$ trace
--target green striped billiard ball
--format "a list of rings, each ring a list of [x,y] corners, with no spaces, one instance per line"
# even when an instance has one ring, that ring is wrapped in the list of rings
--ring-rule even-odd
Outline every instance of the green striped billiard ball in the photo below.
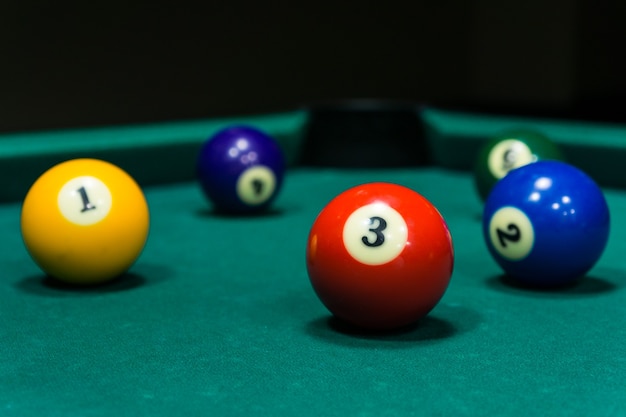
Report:
[[[494,185],[510,171],[516,168],[541,160],[565,160],[558,146],[543,134],[529,130],[518,130],[501,134],[486,143],[481,150],[475,162],[474,171],[474,177],[477,190],[482,200],[486,199]]]

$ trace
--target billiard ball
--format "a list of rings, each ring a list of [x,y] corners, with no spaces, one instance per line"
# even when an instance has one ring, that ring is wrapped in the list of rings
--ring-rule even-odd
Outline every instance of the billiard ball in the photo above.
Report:
[[[256,213],[267,209],[279,192],[282,184],[285,170],[285,159],[279,146],[273,138],[260,130],[250,126],[230,126],[218,132],[206,141],[200,149],[197,165],[197,173],[202,189],[217,211],[228,213]]]
[[[578,168],[560,161],[540,161],[513,170],[495,185],[485,204],[483,216],[483,234],[489,251],[508,276],[523,284],[531,286],[556,286],[572,283],[587,273],[599,259],[604,250],[608,240],[610,224],[609,210],[602,191],[590,177]]]
[[[501,179],[511,170],[539,160],[564,160],[563,155],[557,145],[546,136],[540,133],[528,130],[518,130],[504,133],[495,137],[484,145],[480,151],[474,165],[474,179],[478,193],[484,202],[495,183]]]
[[[146,242],[149,228],[149,212],[146,200],[141,189],[131,176],[120,168],[108,162],[92,159],[74,159],[54,166],[41,175],[33,184],[27,193],[21,211],[21,232],[26,248],[35,262],[47,275],[64,282],[74,284],[97,284],[112,280],[127,271],[139,256]]]
[[[319,213],[310,230],[306,252],[306,264],[311,284],[318,297],[333,315],[344,322],[356,327],[371,330],[389,330],[413,324],[434,308],[446,291],[453,269],[453,244],[446,222],[435,206],[417,192],[403,186],[389,183],[369,183],[350,188],[337,196]]]

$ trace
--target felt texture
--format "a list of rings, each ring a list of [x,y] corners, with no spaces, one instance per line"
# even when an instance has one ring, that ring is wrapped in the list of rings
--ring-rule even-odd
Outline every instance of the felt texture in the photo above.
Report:
[[[145,187],[151,214],[151,230],[146,249],[127,275],[107,285],[91,288],[67,288],[47,280],[25,252],[19,232],[19,203],[0,205],[2,280],[0,284],[0,413],[5,416],[128,416],[217,415],[327,416],[472,415],[482,416],[619,415],[626,413],[626,337],[624,291],[626,272],[622,234],[625,229],[626,194],[619,190],[605,191],[614,218],[610,240],[603,257],[589,275],[576,284],[556,290],[533,290],[518,287],[505,280],[482,240],[480,221],[481,206],[468,173],[433,168],[365,170],[291,169],[274,208],[265,215],[253,217],[220,216],[214,213],[195,182]],[[308,230],[324,204],[346,188],[369,181],[388,181],[411,187],[433,202],[448,222],[455,246],[455,268],[448,291],[433,312],[410,329],[389,333],[367,333],[347,328],[333,319],[314,294],[307,277],[304,258]]]

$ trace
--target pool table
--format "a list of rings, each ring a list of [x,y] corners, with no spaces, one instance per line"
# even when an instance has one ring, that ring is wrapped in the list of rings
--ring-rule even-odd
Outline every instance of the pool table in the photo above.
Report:
[[[299,109],[278,114],[45,132],[10,133],[0,136],[0,219],[2,230],[0,302],[0,416],[145,416],[200,415],[394,416],[411,415],[454,416],[476,415],[493,416],[626,416],[626,260],[622,235],[626,229],[626,174],[626,126],[598,123],[470,113],[415,105],[414,111],[420,134],[415,137],[429,154],[419,156],[420,164],[374,167],[301,162],[311,124],[312,109]],[[366,332],[351,328],[334,319],[317,298],[308,280],[304,258],[307,236],[316,215],[336,195],[350,186],[371,181],[390,181],[416,189],[438,207],[450,227],[455,249],[455,267],[448,290],[433,311],[414,326],[394,332]],[[540,129],[562,145],[568,159],[588,172],[603,185],[612,215],[612,229],[605,253],[588,275],[573,285],[553,290],[526,289],[509,281],[491,258],[481,237],[481,204],[469,170],[479,146],[498,130],[523,125]],[[143,253],[127,274],[108,284],[84,289],[60,285],[44,276],[25,251],[19,231],[20,202],[32,181],[54,162],[81,156],[105,158],[129,171],[143,187],[151,212],[151,232]],[[277,137],[290,163],[284,187],[272,209],[263,215],[240,217],[215,214],[194,180],[195,153],[208,135],[233,122],[252,124]]]

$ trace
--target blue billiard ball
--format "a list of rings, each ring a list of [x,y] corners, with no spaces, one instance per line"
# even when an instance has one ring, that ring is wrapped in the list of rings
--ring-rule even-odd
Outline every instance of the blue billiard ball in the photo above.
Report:
[[[491,254],[507,275],[524,284],[536,286],[556,286],[570,283],[583,276],[591,269],[603,253],[609,236],[610,222],[609,210],[602,191],[589,176],[577,168],[565,163],[556,161],[540,161],[513,170],[496,184],[488,196],[485,204],[483,216],[483,235]]]
[[[282,150],[273,138],[256,128],[248,126],[231,126],[218,132],[207,140],[201,147],[197,162],[197,175],[203,191],[218,212],[241,214],[260,212],[268,207],[278,194],[282,184],[286,165]]]

